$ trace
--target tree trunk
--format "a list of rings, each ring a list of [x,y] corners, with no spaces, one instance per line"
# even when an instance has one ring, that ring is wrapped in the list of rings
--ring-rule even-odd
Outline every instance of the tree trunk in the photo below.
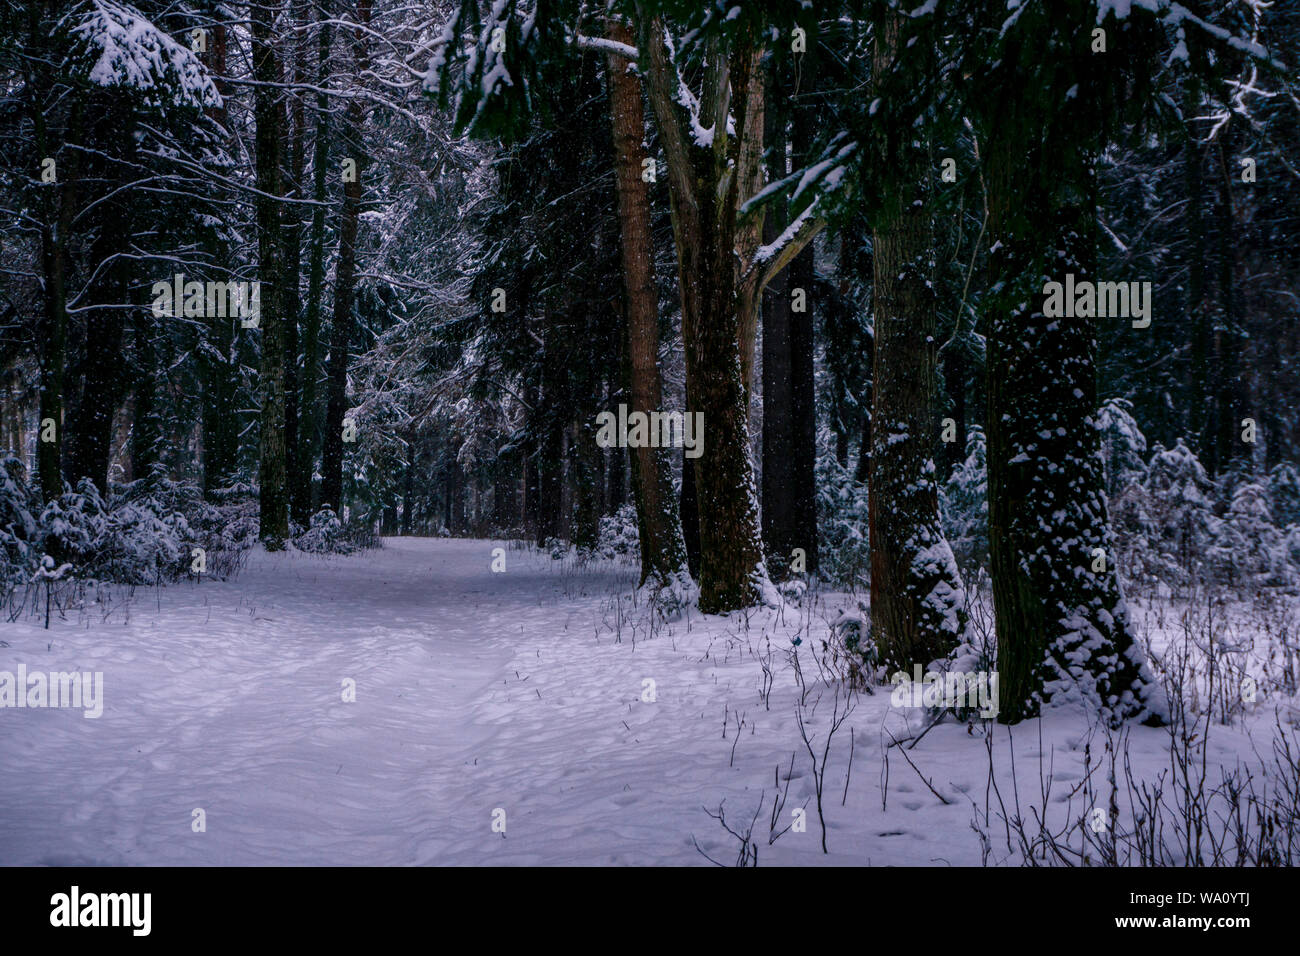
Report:
[[[209,317],[208,336],[213,349],[205,350],[200,358],[202,371],[203,489],[208,493],[220,487],[232,477],[237,467],[239,425],[236,404],[236,389],[239,365],[235,347],[237,318]],[[226,84],[228,37],[225,23],[213,23],[209,68],[218,91],[223,98],[220,106],[210,108],[210,114],[222,129],[230,130],[226,96]],[[212,248],[214,261],[221,261],[222,249]]]
[[[137,478],[147,477],[159,461],[163,430],[161,425],[157,399],[158,365],[157,347],[158,335],[158,321],[148,308],[135,311],[134,336],[135,353],[138,370],[135,383],[130,448],[133,474]]]
[[[74,184],[76,180],[77,156],[73,150],[63,156],[56,182],[45,187],[47,199],[43,212],[40,236],[43,286],[43,318],[40,357],[40,385],[37,454],[37,470],[43,499],[48,501],[60,495],[63,489],[62,458],[64,423],[64,391],[68,322],[66,301],[67,261],[67,239],[70,233],[74,210]],[[36,101],[33,106],[37,150],[41,157],[53,157],[55,152],[49,139],[42,104]],[[70,113],[69,130],[79,131],[81,111],[79,102],[74,101]]]
[[[790,565],[794,547],[807,547],[806,543],[798,541],[794,525],[794,411],[791,331],[792,317],[788,271],[772,279],[761,299],[762,331],[762,455],[761,488],[763,540],[770,572],[783,578]],[[786,159],[787,138],[785,110],[778,108],[779,98],[772,94],[765,116],[764,139],[768,149],[769,179],[782,178],[788,174]],[[787,226],[787,204],[783,198],[770,203],[764,219],[764,241],[771,244]]]
[[[357,156],[357,182],[344,182],[344,199],[342,213],[327,378],[327,402],[323,441],[321,505],[342,513],[342,499],[344,444],[343,439],[344,418],[347,408],[347,374],[355,322],[356,247],[361,194],[362,162]],[[347,106],[345,124],[349,131],[357,131],[360,125],[360,108],[353,102]]]
[[[316,126],[313,150],[313,198],[316,204],[312,210],[309,244],[309,281],[302,336],[303,360],[300,407],[297,473],[306,485],[304,496],[308,513],[314,510],[312,479],[316,459],[321,447],[321,418],[318,395],[321,321],[325,266],[325,219],[328,196],[328,165],[330,126],[329,104],[325,94],[318,93],[316,99]],[[320,12],[317,85],[323,87],[327,78],[332,29],[327,8]]]
[[[535,407],[539,408],[537,459],[538,487],[538,511],[537,544],[542,547],[549,539],[562,537],[564,532],[564,490],[563,486],[564,426],[560,411],[565,405],[566,372],[559,359],[561,348],[557,341],[560,334],[556,317],[548,310],[544,317],[544,343],[541,405]]]
[[[940,527],[934,449],[934,404],[936,392],[936,322],[928,147],[916,137],[882,142],[882,157],[892,174],[887,195],[876,217],[873,246],[874,358],[871,420],[872,448],[868,485],[869,535],[871,555],[871,621],[882,662],[891,670],[908,670],[916,663],[923,667],[955,648],[963,631],[964,593],[954,557]],[[875,76],[884,76],[895,69],[900,47],[900,16],[894,14],[876,39]]]
[[[739,298],[736,258],[741,174],[729,175],[728,170],[746,171],[752,146],[751,75],[757,64],[757,49],[743,46],[727,55],[716,42],[710,52],[701,115],[725,130],[730,90],[741,91],[734,102],[736,130],[745,130],[750,144],[719,135],[710,147],[691,142],[676,109],[676,71],[662,43],[662,23],[641,13],[639,42],[652,103],[668,156],[672,215],[677,255],[686,364],[687,413],[704,413],[704,448],[699,458],[687,459],[698,500],[700,553],[699,608],[706,613],[724,612],[752,605],[761,599],[766,580],[757,509],[757,490],[749,446],[748,409],[741,343],[741,310],[756,305],[755,298],[743,306]]]
[[[661,411],[662,400],[658,358],[659,349],[657,295],[654,277],[648,185],[642,175],[647,152],[644,145],[645,129],[640,84],[623,58],[611,54],[608,58],[610,98],[625,296],[626,344],[630,377],[630,412]],[[640,538],[641,570],[640,585],[652,577],[664,584],[686,567],[686,551],[674,497],[667,449],[643,446],[630,451]],[[610,40],[631,45],[633,39],[629,27],[611,18],[607,26]]]
[[[1183,123],[1183,166],[1185,191],[1187,197],[1186,218],[1188,283],[1185,315],[1187,325],[1192,331],[1188,382],[1189,416],[1187,431],[1198,457],[1212,477],[1215,472],[1216,459],[1213,455],[1215,434],[1212,407],[1214,393],[1209,366],[1210,344],[1212,340],[1212,311],[1206,296],[1206,245],[1203,209],[1203,174],[1204,152],[1191,127],[1189,119]],[[1200,106],[1196,79],[1190,79],[1185,116],[1194,116]]]
[[[110,165],[114,194],[94,207],[99,233],[92,244],[91,261],[97,273],[92,295],[104,306],[90,310],[85,325],[85,344],[81,366],[82,392],[73,427],[69,429],[68,473],[73,482],[88,476],[105,496],[108,491],[108,471],[112,440],[114,415],[121,399],[121,387],[125,380],[122,364],[124,305],[131,298],[129,259],[111,257],[130,247],[132,218],[127,170],[135,165],[132,111],[117,94],[109,93],[97,113],[95,141],[115,144],[124,154],[113,156]]]
[[[284,125],[284,109],[278,85],[283,79],[275,44],[273,14],[267,9],[250,3],[254,77],[260,84],[255,93],[254,115],[256,127],[256,179],[260,194],[255,200],[258,235],[259,279],[262,284],[260,319],[263,346],[260,373],[261,421],[259,480],[260,492],[261,539],[269,549],[280,549],[288,535],[288,499],[285,438],[285,327],[282,223],[278,197],[282,195],[280,135]]]
[[[327,387],[328,391],[322,469],[322,506],[327,505],[342,513],[343,460],[344,454],[342,432],[347,403],[346,387],[351,344],[355,328],[356,247],[365,161],[362,145],[362,113],[360,103],[352,98],[345,108],[345,146],[356,165],[355,176],[345,178],[338,264],[336,268],[335,291]],[[366,61],[366,49],[363,29],[369,22],[370,0],[359,0],[357,8],[359,26],[353,35],[353,61],[356,75],[360,77]]]
[[[306,526],[310,518],[310,471],[302,467],[304,458],[299,447],[305,430],[299,398],[300,378],[298,321],[301,307],[300,282],[302,258],[303,214],[301,205],[293,204],[286,208],[284,280],[285,284],[285,442],[291,517],[300,525]],[[301,200],[304,195],[303,183],[305,168],[305,117],[302,97],[296,92],[290,102],[286,157],[287,194],[291,199]],[[293,78],[298,89],[306,82],[304,33],[298,33],[292,40]],[[294,4],[295,28],[304,31],[306,24],[305,5]]]
[[[986,298],[989,531],[1001,699],[999,719],[1009,723],[1037,714],[1043,701],[1080,695],[1114,722],[1135,716],[1154,721],[1165,708],[1134,636],[1116,570],[1114,542],[1108,518],[1096,418],[1095,319],[1044,317],[1044,284],[1073,272],[1076,282],[1096,280],[1096,161],[1102,147],[1100,106],[1108,79],[1089,50],[1089,29],[1096,11],[1079,1],[1058,17],[1032,7],[1016,29],[1031,30],[1041,44],[1008,46],[989,80],[1004,84],[1007,96],[982,95],[978,113],[989,196],[990,286],[998,292]],[[1019,94],[1032,86],[1057,111],[1048,124],[1034,101]]]
[[[1235,143],[1239,138],[1235,123],[1230,119],[1221,136],[1218,159],[1220,168],[1219,199],[1216,212],[1219,245],[1217,282],[1220,301],[1219,321],[1214,331],[1214,351],[1216,439],[1214,443],[1214,472],[1226,471],[1243,453],[1244,447],[1240,439],[1240,422],[1245,404],[1242,400],[1243,377],[1239,371],[1238,355],[1241,350],[1241,338],[1238,328],[1238,308],[1235,281],[1238,260],[1237,213],[1233,195],[1233,182],[1236,174]]]

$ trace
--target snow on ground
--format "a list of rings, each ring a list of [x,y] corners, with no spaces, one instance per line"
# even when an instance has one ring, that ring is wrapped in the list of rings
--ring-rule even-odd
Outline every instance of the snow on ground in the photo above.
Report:
[[[645,607],[629,607],[633,568],[601,560],[582,565],[511,547],[504,574],[490,571],[499,541],[388,538],[383,549],[345,558],[257,552],[237,580],[137,590],[134,600],[53,620],[0,624],[0,671],[103,671],[103,716],[91,720],[75,709],[0,709],[0,864],[35,864],[681,864],[734,863],[739,845],[707,812],[723,806],[729,826],[743,832],[764,800],[753,830],[761,864],[980,864],[984,857],[970,821],[996,803],[1046,809],[1058,822],[1082,819],[1095,802],[1082,787],[1087,726],[1081,715],[1062,711],[1013,729],[994,727],[995,791],[981,729],[948,720],[929,731],[905,756],[890,741],[925,729],[925,711],[893,707],[888,686],[854,698],[854,709],[824,752],[827,729],[845,698],[819,677],[815,653],[847,595],[827,595],[798,606],[719,618],[690,613],[649,633]],[[1132,763],[1147,776],[1168,765],[1168,734],[1136,727],[1130,733]],[[1210,765],[1252,760],[1251,742],[1239,728],[1214,726],[1209,745]],[[823,789],[828,855],[822,852],[814,767],[795,718],[799,701],[818,762],[828,753]],[[769,847],[770,809],[794,757],[778,831],[806,806],[806,831],[788,831]],[[790,655],[794,636],[803,677],[803,694]],[[1012,859],[994,840],[988,862]],[[196,808],[205,812],[206,832],[191,829]],[[496,810],[504,810],[505,834],[492,829]],[[355,703],[343,700],[348,679],[356,682]],[[763,658],[774,676],[765,701]],[[1093,766],[1104,744],[1091,739]]]

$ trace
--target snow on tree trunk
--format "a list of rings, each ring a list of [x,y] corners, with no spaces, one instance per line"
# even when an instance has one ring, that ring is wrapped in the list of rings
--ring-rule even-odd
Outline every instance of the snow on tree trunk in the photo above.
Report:
[[[986,315],[988,414],[989,537],[1000,676],[1001,720],[1012,722],[1036,714],[1044,702],[1080,697],[1113,721],[1156,718],[1163,710],[1162,697],[1136,640],[1116,570],[1115,544],[1107,511],[1096,399],[1096,322],[1090,318],[1052,318],[1044,316],[1044,285],[1073,273],[1076,283],[1096,280],[1096,163],[1102,147],[1102,108],[1106,79],[1089,50],[1090,5],[1077,3],[1063,20],[1034,10],[1033,44],[1008,41],[995,79],[1020,92],[982,98],[980,116],[989,202],[990,284]],[[1107,334],[1123,334],[1117,322]]]
[[[955,559],[940,525],[934,443],[936,372],[936,308],[927,145],[922,138],[906,134],[894,141],[882,136],[882,154],[893,173],[890,192],[876,216],[874,235],[874,350],[871,459],[868,484],[872,628],[883,662],[892,669],[928,664],[957,645],[963,629],[964,592]],[[899,35],[898,16],[893,16],[877,38],[876,71],[881,76],[894,69]]]

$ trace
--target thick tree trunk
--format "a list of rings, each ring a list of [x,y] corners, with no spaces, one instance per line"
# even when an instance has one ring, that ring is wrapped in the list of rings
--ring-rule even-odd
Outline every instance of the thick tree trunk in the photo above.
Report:
[[[699,518],[700,555],[700,610],[707,612],[721,612],[751,605],[759,599],[760,578],[764,575],[754,476],[749,447],[748,410],[737,341],[737,309],[730,246],[708,229],[682,258],[681,279],[685,290],[683,327],[686,355],[687,411],[704,413],[704,454],[686,463],[693,468]]]
[[[361,196],[362,161],[360,156],[354,156],[357,162],[356,181],[345,181],[340,234],[327,379],[327,401],[323,444],[321,504],[341,513],[343,476],[343,424],[347,406],[347,375],[355,321],[356,247]],[[354,143],[360,128],[360,107],[351,101],[346,109],[345,125],[349,133],[347,140]]]
[[[1040,93],[1059,110],[1049,125],[1025,96],[986,96],[980,109],[989,196],[990,284],[998,292],[987,297],[988,474],[989,530],[1001,698],[999,719],[1009,723],[1037,713],[1042,702],[1079,695],[1115,721],[1133,717],[1155,719],[1165,708],[1134,636],[1116,570],[1114,542],[1108,518],[1096,418],[1096,322],[1089,318],[1044,317],[1044,281],[1096,281],[1096,158],[1102,149],[1099,107],[1106,78],[1087,48],[1093,8],[1080,1],[1058,18],[1035,8],[1019,26],[1043,38],[1041,45],[1012,47],[997,68],[1009,90],[1049,81],[1056,85]]]
[[[683,530],[683,539],[687,557],[688,572],[697,582],[700,578],[701,570],[701,549],[698,493],[696,486],[696,472],[692,462],[683,451],[682,462],[682,474],[679,507],[679,515]]]
[[[256,178],[260,194],[255,201],[258,234],[259,280],[262,284],[259,328],[262,333],[262,359],[260,373],[261,421],[259,483],[260,487],[260,537],[269,549],[280,549],[288,535],[288,499],[285,436],[285,327],[282,222],[278,198],[282,193],[281,160],[281,132],[284,126],[283,98],[278,86],[282,81],[271,10],[250,4],[254,78],[261,84],[255,92],[254,116],[256,127]]]
[[[732,90],[740,92],[732,102],[737,130],[745,130],[749,145],[719,135],[712,146],[692,145],[677,113],[675,70],[662,43],[662,23],[641,13],[639,42],[650,87],[650,97],[669,158],[670,194],[682,308],[686,371],[687,414],[704,413],[703,454],[688,461],[698,502],[700,551],[699,608],[706,613],[730,611],[758,603],[767,582],[760,537],[756,482],[749,447],[748,408],[741,343],[741,310],[757,306],[752,296],[744,306],[739,299],[736,258],[739,182],[752,160],[751,78],[758,52],[750,47],[732,51],[729,58],[717,45],[711,50],[701,114],[724,129]],[[691,532],[683,523],[688,546]]]
[[[628,72],[629,62],[612,54],[608,58],[612,126],[625,294],[626,340],[630,378],[630,412],[660,412],[662,400],[658,358],[659,349],[657,295],[654,276],[648,185],[642,174],[646,157],[644,118],[639,80]],[[641,585],[651,577],[664,584],[686,567],[686,551],[674,497],[667,449],[643,446],[630,451],[640,536]],[[611,18],[608,27],[609,39],[631,45],[633,39],[629,27]]]
[[[963,631],[964,593],[953,553],[944,537],[939,518],[933,431],[936,388],[936,321],[928,153],[926,146],[909,135],[903,142],[885,143],[881,154],[894,174],[890,191],[876,217],[873,246],[874,358],[871,420],[872,449],[868,490],[872,626],[882,662],[892,670],[926,665],[955,648]],[[898,17],[892,18],[878,38],[875,66],[878,77],[892,70],[900,46]]]

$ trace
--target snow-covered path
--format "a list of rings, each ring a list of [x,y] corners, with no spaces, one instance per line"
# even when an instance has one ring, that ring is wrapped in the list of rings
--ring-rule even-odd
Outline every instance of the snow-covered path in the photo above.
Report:
[[[6,863],[324,863],[413,862],[443,794],[460,779],[463,756],[493,730],[463,719],[511,657],[499,632],[538,600],[537,589],[510,588],[489,572],[486,543],[398,541],[362,559],[257,556],[233,584],[176,585],[157,594],[141,590],[137,602],[102,621],[56,624],[49,632],[31,624],[0,626],[2,669],[103,671],[105,712],[96,720],[71,710],[0,710],[0,860]],[[195,808],[205,812],[207,833],[191,832]],[[356,703],[343,702],[343,680],[356,681]]]
[[[766,797],[753,831],[764,863],[979,864],[982,859],[970,820],[989,800],[988,757],[980,735],[953,721],[936,727],[907,758],[883,759],[890,734],[903,739],[922,730],[925,712],[891,707],[888,689],[855,698],[855,709],[827,752],[825,811],[830,856],[823,855],[812,768],[795,716],[806,683],[804,714],[820,755],[836,699],[815,673],[815,654],[835,609],[818,599],[807,606],[717,618],[691,611],[650,638],[613,609],[634,583],[633,568],[600,560],[580,568],[535,552],[506,550],[506,573],[492,573],[492,551],[498,541],[390,538],[381,550],[345,558],[257,552],[236,580],[140,590],[133,601],[51,622],[0,623],[0,671],[103,671],[103,715],[91,720],[75,709],[0,708],[0,864],[702,864],[694,840],[716,860],[734,860],[738,844],[707,814],[725,800],[728,823],[743,830]],[[1016,730],[1014,747],[1022,781],[1013,777],[1007,728],[995,728],[1001,792],[1021,794],[1065,822],[1080,820],[1090,805],[1080,792],[1087,727],[1066,713]],[[1166,733],[1133,727],[1134,763],[1153,772],[1168,764]],[[769,816],[777,778],[789,792],[776,829],[789,827],[795,808],[807,808],[806,826],[769,845]],[[1216,728],[1210,760],[1232,765],[1252,747],[1236,729]],[[791,665],[791,638],[799,635],[804,683]],[[494,812],[504,810],[505,834],[493,831]],[[344,681],[355,681],[355,702],[344,701]],[[1040,791],[1040,773],[1050,776],[1050,801]],[[202,810],[207,829],[194,832],[195,810]],[[774,674],[764,698],[763,662]]]
[[[103,671],[104,711],[98,720],[71,709],[0,709],[0,864],[344,864],[700,861],[680,820],[707,796],[665,776],[664,766],[687,766],[685,749],[708,752],[707,767],[716,768],[729,746],[710,725],[704,747],[672,733],[637,735],[638,726],[669,709],[693,706],[712,670],[680,656],[679,673],[640,674],[630,642],[618,645],[595,627],[611,590],[630,573],[604,564],[567,576],[546,557],[510,550],[506,574],[491,573],[491,541],[391,539],[382,550],[348,558],[256,554],[237,580],[139,590],[134,601],[111,612],[73,615],[46,631],[33,621],[0,626],[0,670]],[[643,675],[658,678],[665,709],[640,704]],[[497,807],[506,811],[506,837],[490,826]],[[675,819],[682,838],[665,845],[664,824]],[[343,680],[355,680],[356,702],[343,701]],[[193,832],[194,810],[204,811],[206,832]]]

